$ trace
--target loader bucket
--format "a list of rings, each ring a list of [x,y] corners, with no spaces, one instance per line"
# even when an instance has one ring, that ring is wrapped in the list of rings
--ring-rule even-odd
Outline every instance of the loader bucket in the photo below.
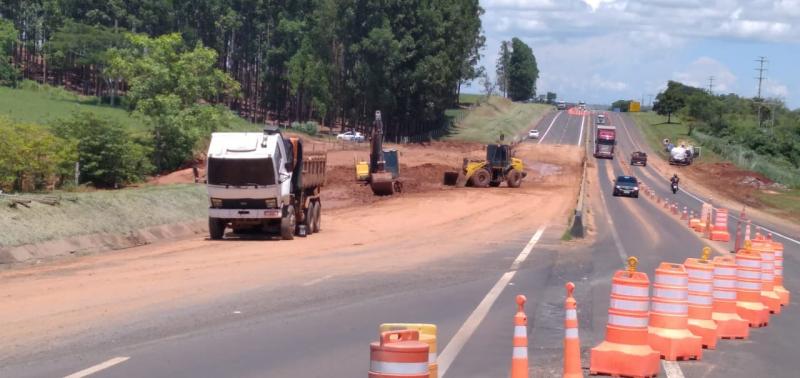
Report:
[[[459,173],[460,172],[452,171],[446,171],[448,172],[444,172],[443,184],[446,186],[456,186],[458,181]]]
[[[392,195],[394,192],[394,181],[390,172],[382,172],[380,173],[373,173],[371,179],[370,186],[374,194],[382,196],[388,195]]]

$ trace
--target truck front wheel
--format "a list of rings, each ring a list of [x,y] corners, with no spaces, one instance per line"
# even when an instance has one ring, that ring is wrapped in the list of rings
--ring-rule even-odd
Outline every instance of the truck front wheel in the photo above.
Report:
[[[285,212],[281,222],[280,232],[282,239],[287,240],[293,240],[296,226],[296,218],[293,206],[290,205],[285,208]]]
[[[223,238],[226,225],[224,219],[214,218],[209,218],[208,226],[210,238],[213,240],[219,240]]]

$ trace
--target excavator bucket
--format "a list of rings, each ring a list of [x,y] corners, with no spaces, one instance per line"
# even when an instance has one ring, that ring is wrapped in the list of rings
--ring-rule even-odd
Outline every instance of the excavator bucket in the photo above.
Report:
[[[395,184],[390,172],[381,172],[377,173],[373,173],[371,177],[370,186],[374,194],[383,196],[388,195],[392,195],[394,192],[394,188]]]

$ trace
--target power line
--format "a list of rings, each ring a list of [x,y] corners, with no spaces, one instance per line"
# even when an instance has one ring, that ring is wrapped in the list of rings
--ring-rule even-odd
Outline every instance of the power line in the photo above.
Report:
[[[708,92],[711,94],[713,94],[713,88],[714,76],[709,76],[709,81]]]

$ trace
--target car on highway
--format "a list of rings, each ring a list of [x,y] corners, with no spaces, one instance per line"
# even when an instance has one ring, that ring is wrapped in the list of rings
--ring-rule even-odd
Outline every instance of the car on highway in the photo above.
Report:
[[[606,122],[606,118],[604,114],[598,114],[596,120],[596,124],[600,125],[604,125]]]
[[[538,139],[540,136],[539,130],[535,129],[533,129],[529,131],[528,136],[529,139]]]
[[[346,141],[359,142],[363,142],[365,141],[365,137],[360,132],[354,131],[350,130],[352,131],[348,131],[338,134],[336,137],[337,140]]]
[[[632,176],[618,176],[614,183],[613,196],[627,196],[629,197],[638,198],[639,194],[639,182],[637,178]]]
[[[640,151],[636,151],[631,154],[630,165],[640,165],[644,167],[648,166],[647,165],[647,154],[644,152]]]
[[[566,108],[566,103],[563,101],[558,101],[557,104],[557,109],[560,110],[565,110]]]

